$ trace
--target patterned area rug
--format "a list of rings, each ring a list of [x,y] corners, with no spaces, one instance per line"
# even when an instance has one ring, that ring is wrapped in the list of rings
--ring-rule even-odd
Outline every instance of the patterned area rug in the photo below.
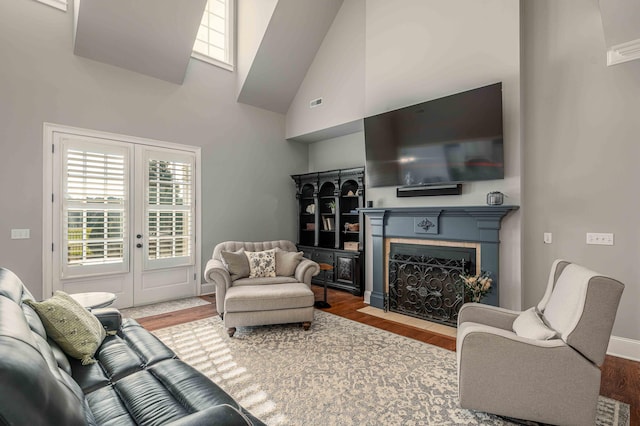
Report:
[[[457,408],[456,353],[317,310],[311,331],[304,332],[299,324],[240,328],[232,339],[228,337],[220,319],[215,317],[158,330],[153,332],[177,353],[179,357],[205,374],[231,394],[247,409],[270,425],[301,425],[305,424],[342,425],[507,425],[514,424],[495,416]],[[629,406],[614,400],[600,397],[597,425],[629,425]]]
[[[153,304],[137,307],[121,309],[123,317],[136,319],[176,311],[209,304],[210,303],[198,297],[191,297],[189,298],[175,300]]]

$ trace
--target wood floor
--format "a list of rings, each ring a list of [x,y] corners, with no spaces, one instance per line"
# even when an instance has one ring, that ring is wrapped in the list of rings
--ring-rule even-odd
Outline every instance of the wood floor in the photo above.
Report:
[[[332,307],[323,310],[339,316],[424,342],[450,350],[455,351],[456,340],[454,338],[393,322],[356,311],[368,305],[364,303],[362,297],[357,297],[346,292],[328,289],[328,301]],[[607,355],[602,370],[601,395],[606,396],[630,404],[631,408],[630,426],[640,426],[640,363]],[[218,315],[215,309],[215,296],[202,296],[203,299],[213,303],[211,304],[145,318],[139,320],[140,324],[149,330],[153,330]],[[313,289],[317,300],[323,300],[323,288],[313,285]]]

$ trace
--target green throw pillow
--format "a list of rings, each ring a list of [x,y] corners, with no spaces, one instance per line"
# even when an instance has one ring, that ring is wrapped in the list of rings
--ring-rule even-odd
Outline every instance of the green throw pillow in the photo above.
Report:
[[[32,307],[38,314],[46,330],[48,336],[52,338],[63,350],[67,355],[81,360],[84,366],[95,362],[93,356],[106,336],[106,332],[97,317],[83,307],[66,293],[61,291],[56,291],[52,298],[39,302],[28,300],[24,302]]]

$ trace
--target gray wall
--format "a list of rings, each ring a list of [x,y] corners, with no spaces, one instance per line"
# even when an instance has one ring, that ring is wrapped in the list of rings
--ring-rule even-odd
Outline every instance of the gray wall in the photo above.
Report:
[[[214,244],[229,239],[248,240],[295,239],[295,187],[288,174],[307,170],[308,146],[284,140],[285,127],[284,116],[237,103],[235,99],[236,75],[205,63],[191,60],[184,84],[177,85],[72,55],[72,13],[65,13],[34,1],[2,1],[0,5],[0,56],[3,62],[0,68],[0,192],[5,199],[0,220],[0,265],[12,269],[21,276],[35,296],[40,297],[42,277],[43,121],[192,145],[202,146],[202,264],[210,257]],[[10,240],[11,228],[31,228],[31,240]]]
[[[511,0],[403,0],[400,9],[396,3],[382,0],[345,0],[287,114],[287,136],[308,132],[427,100],[502,81],[505,123],[505,179],[465,184],[463,194],[459,196],[422,197],[397,199],[394,187],[367,188],[367,198],[377,206],[399,206],[470,205],[485,204],[487,191],[499,190],[509,194],[508,203],[519,205],[521,200],[520,51],[519,3]],[[500,271],[501,283],[500,301],[502,306],[517,309],[521,307],[521,211],[509,215],[503,223]],[[310,167],[318,170],[338,167],[342,160],[340,150],[336,151],[336,139],[313,144],[310,153]],[[321,108],[308,109],[308,101],[322,94],[328,102]],[[364,164],[364,141],[358,146],[350,145],[348,149],[362,149],[358,157]],[[366,272],[366,298],[372,285],[371,274]],[[325,168],[312,165],[318,156]],[[322,160],[336,154],[335,162]]]
[[[604,35],[597,3],[579,0],[537,0],[523,2],[523,44],[524,202],[527,212],[524,224],[523,284],[525,306],[532,306],[543,294],[550,266],[554,258],[566,258],[616,278],[626,284],[614,329],[613,335],[639,340],[640,336],[640,271],[638,264],[640,249],[640,227],[638,223],[640,200],[638,194],[640,146],[637,139],[640,132],[640,60],[607,67]],[[615,246],[594,246],[585,244],[585,232],[614,232]],[[546,245],[542,243],[543,232],[553,232],[553,244]]]
[[[344,168],[361,167],[365,165],[364,136],[364,132],[355,133],[318,142],[309,145],[309,172],[316,172]]]

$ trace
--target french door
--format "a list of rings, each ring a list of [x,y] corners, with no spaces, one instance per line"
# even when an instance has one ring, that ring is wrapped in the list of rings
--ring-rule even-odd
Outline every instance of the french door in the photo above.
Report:
[[[62,290],[69,293],[93,291],[105,291],[117,294],[116,307],[136,306],[155,302],[197,295],[196,198],[196,152],[146,143],[135,143],[113,135],[79,134],[75,132],[53,131],[51,135],[52,150],[51,269],[51,290]]]

